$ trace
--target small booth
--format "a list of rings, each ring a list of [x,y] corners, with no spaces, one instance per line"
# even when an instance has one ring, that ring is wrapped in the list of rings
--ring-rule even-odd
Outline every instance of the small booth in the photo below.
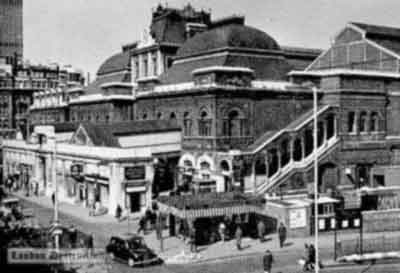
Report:
[[[171,237],[177,234],[187,237],[190,229],[194,227],[196,231],[196,240],[198,244],[207,244],[212,243],[220,239],[218,229],[219,225],[223,222],[226,227],[226,238],[233,238],[238,224],[242,228],[244,236],[252,236],[252,232],[256,232],[257,216],[262,213],[265,201],[262,197],[233,192],[226,193],[207,193],[194,195],[176,196],[161,196],[157,199],[158,207],[161,213],[169,217],[169,228]]]
[[[336,207],[340,202],[340,200],[325,196],[321,196],[317,198],[318,206],[318,227],[319,231],[328,231],[336,229]],[[314,199],[308,199],[310,203],[311,207],[311,219],[314,223],[315,212],[314,207],[315,202]],[[312,225],[311,233],[315,233],[314,232],[315,227]]]

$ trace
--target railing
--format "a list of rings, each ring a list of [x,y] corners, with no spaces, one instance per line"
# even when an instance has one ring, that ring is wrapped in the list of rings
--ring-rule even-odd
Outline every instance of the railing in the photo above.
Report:
[[[266,192],[275,186],[280,181],[292,173],[292,171],[302,169],[310,165],[313,161],[313,157],[314,153],[311,153],[301,161],[294,161],[290,162],[282,168],[276,173],[267,179],[265,183],[260,185],[257,189],[257,192],[262,193]],[[331,150],[339,140],[337,137],[333,137],[327,141],[325,145],[321,145],[317,150],[318,155],[319,157]]]
[[[336,243],[336,256],[339,257],[347,256],[355,254],[362,254],[378,252],[384,253],[389,252],[396,251],[400,251],[400,235],[395,236],[381,235],[380,236],[376,236],[372,238],[363,238],[362,244],[359,236],[351,239],[341,240]]]
[[[253,137],[249,136],[237,137],[206,137],[208,136],[200,137],[191,137],[186,136],[188,137],[184,137],[183,146],[186,148],[198,148],[215,149],[219,150],[240,149],[244,149],[253,142]]]

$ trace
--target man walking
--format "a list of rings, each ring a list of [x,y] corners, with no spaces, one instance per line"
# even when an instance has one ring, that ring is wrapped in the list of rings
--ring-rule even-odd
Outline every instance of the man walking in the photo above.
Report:
[[[196,230],[193,226],[190,230],[189,238],[190,250],[193,253],[197,252],[196,241]]]
[[[286,239],[287,232],[286,228],[282,222],[281,221],[279,228],[278,227],[278,232],[280,247],[281,249],[284,245],[284,243]]]
[[[93,254],[94,242],[93,243],[94,239],[93,233],[90,233],[88,236],[87,240],[87,244],[88,254],[90,256]]]
[[[241,228],[239,224],[236,229],[235,235],[236,241],[236,245],[238,250],[241,250],[242,249],[241,246],[242,237],[243,233]]]
[[[137,235],[138,233],[139,235],[142,230],[144,235],[145,235],[145,229],[146,221],[145,216],[142,216],[139,221],[139,227],[137,231]]]
[[[271,254],[270,250],[267,250],[264,256],[263,257],[263,261],[264,273],[271,273],[272,264],[274,261],[272,253]]]
[[[265,225],[263,221],[261,220],[259,220],[257,226],[258,236],[261,243],[264,242],[265,229]]]

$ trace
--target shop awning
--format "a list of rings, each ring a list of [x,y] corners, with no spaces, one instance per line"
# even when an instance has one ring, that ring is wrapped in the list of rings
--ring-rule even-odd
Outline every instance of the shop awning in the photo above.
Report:
[[[157,199],[159,209],[163,213],[172,214],[177,217],[185,219],[189,219],[224,216],[236,214],[261,213],[263,209],[263,205],[265,202],[264,198],[260,197],[256,197],[239,193],[208,193],[204,194],[184,196],[162,196]]]

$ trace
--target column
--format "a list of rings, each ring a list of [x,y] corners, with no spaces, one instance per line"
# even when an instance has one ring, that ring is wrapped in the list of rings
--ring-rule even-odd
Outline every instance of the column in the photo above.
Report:
[[[293,135],[291,135],[289,142],[289,149],[290,157],[289,164],[291,164],[294,160],[294,148],[295,136]]]
[[[144,74],[143,76],[144,71],[143,56],[144,55],[140,54],[136,57],[138,57],[139,69],[138,77],[140,78],[144,76]]]
[[[358,134],[359,132],[359,112],[357,112],[359,111],[355,112],[354,121],[354,133]]]
[[[153,69],[154,71],[153,66],[154,64],[153,63],[152,52],[151,51],[147,53],[148,61],[148,67],[147,72],[148,70],[148,75],[146,76],[152,76],[153,74]]]
[[[277,172],[280,172],[282,167],[282,153],[280,149],[278,148],[280,148],[279,145],[276,149],[278,161],[278,168]]]
[[[328,121],[325,119],[323,123],[323,144],[327,144],[328,127]]]
[[[265,156],[265,160],[266,172],[266,178],[268,182],[269,174],[269,158],[268,149],[267,152]]]
[[[257,188],[256,179],[255,169],[256,161],[256,157],[254,157],[252,161],[251,168],[251,181],[253,185],[253,191],[256,195]]]
[[[164,69],[163,54],[162,56],[161,50],[157,50],[157,54],[158,70],[158,75],[161,75],[163,73]]]
[[[304,133],[302,133],[301,138],[301,161],[304,160],[305,156],[305,138]]]
[[[334,132],[333,137],[336,138],[337,136],[337,118],[335,114],[333,117],[333,130]]]
[[[116,163],[111,163],[109,166],[110,168],[109,199],[108,207],[109,213],[113,215],[115,213],[117,205],[119,204],[122,208],[125,208],[125,204],[122,199],[123,194],[123,190],[124,190],[121,184],[120,166]]]

